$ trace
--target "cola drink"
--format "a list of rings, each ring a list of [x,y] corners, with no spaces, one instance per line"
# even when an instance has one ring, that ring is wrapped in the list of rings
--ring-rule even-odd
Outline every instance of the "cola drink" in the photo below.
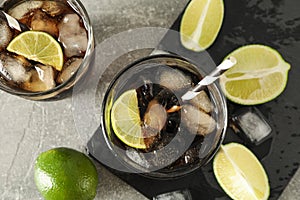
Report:
[[[175,65],[170,65],[172,58],[171,61],[162,64],[152,63],[141,65],[130,68],[122,73],[117,79],[116,84],[111,87],[106,100],[110,106],[107,105],[104,110],[105,129],[108,135],[108,140],[113,149],[128,163],[128,158],[140,166],[147,170],[158,169],[162,172],[176,171],[186,167],[197,166],[211,155],[211,150],[217,147],[215,142],[220,141],[220,131],[217,125],[218,118],[215,107],[217,107],[212,99],[213,94],[206,88],[196,97],[190,101],[184,102],[180,98],[187,91],[196,85],[203,78],[200,74],[190,69]],[[127,127],[128,121],[132,115],[134,105],[127,98],[123,102],[122,97],[129,92],[136,95],[136,100],[138,109],[139,119],[134,127]],[[138,141],[136,132],[137,128],[141,130],[142,134]],[[144,146],[134,145],[135,141],[140,142]],[[126,134],[130,136],[120,138],[120,134]],[[115,115],[120,123],[116,124],[115,119]],[[126,106],[130,107],[128,112],[125,108]],[[205,138],[211,138],[213,143],[207,142],[211,140]],[[120,107],[116,106],[122,102]],[[135,122],[137,117],[134,117]]]
[[[89,20],[86,12],[81,3],[77,0],[58,0],[54,1],[50,0],[40,0],[26,1],[6,1],[2,8],[10,15],[26,26],[31,30],[46,32],[56,39],[62,48],[64,56],[64,64],[62,70],[58,71],[53,67],[45,66],[40,63],[29,60],[19,55],[8,52],[6,48],[10,41],[14,38],[18,36],[20,32],[9,27],[8,23],[3,18],[0,25],[3,35],[0,39],[0,59],[2,68],[5,73],[0,73],[0,77],[1,85],[10,88],[9,92],[13,93],[20,90],[23,94],[27,94],[27,98],[37,99],[50,98],[57,95],[63,91],[69,89],[77,81],[75,77],[79,67],[88,68],[89,63],[86,63],[87,57],[90,57],[91,52],[94,47],[94,43]],[[86,69],[79,73],[86,73]],[[46,96],[40,95],[47,92]],[[38,92],[39,96],[33,96]]]

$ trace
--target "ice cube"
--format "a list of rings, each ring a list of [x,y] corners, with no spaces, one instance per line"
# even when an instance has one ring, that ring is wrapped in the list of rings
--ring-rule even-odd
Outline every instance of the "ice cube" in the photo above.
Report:
[[[239,117],[239,125],[241,128],[251,141],[252,142],[259,142],[270,134],[272,130],[270,126],[267,123],[261,116],[254,112],[249,111],[249,112],[244,113],[240,116]]]
[[[162,194],[161,194],[155,197],[153,197],[153,200],[192,200],[192,198],[191,193],[187,190],[179,190],[177,191],[170,192]]]
[[[21,4],[20,4],[13,8],[8,11],[8,14],[15,18],[19,20],[25,16],[25,14],[32,10],[33,10],[37,9],[41,7],[43,3],[43,1],[25,1]]]
[[[54,69],[50,66],[36,65],[35,68],[30,71],[31,75],[31,79],[28,81],[22,84],[22,88],[29,91],[36,92],[41,92],[46,91],[52,89],[56,86],[56,84],[54,80],[54,73],[55,75]]]
[[[130,159],[138,164],[143,167],[148,168],[150,167],[150,165],[143,155],[144,154],[140,153],[133,149],[129,149],[127,150],[126,150],[125,154],[126,152],[126,154]]]
[[[81,63],[82,63],[82,59],[80,58],[71,58],[65,63],[61,72],[58,76],[56,81],[61,84],[62,83],[66,82],[68,80],[76,73],[79,68]]]
[[[5,20],[4,19],[0,19],[0,51],[3,51],[7,46],[11,40],[13,35],[13,32],[12,31]]]
[[[43,5],[42,6],[42,10],[53,17],[63,14],[66,10],[66,5],[61,2],[49,1],[44,1]]]
[[[15,83],[20,83],[25,82],[29,80],[31,76],[31,73],[27,70],[29,65],[30,65],[24,58],[24,60],[18,57],[10,56],[6,54],[2,53],[0,56],[0,59],[4,68],[5,68],[9,75]]]
[[[165,70],[161,72],[159,79],[159,84],[166,87],[167,88],[174,91],[174,90],[178,90],[184,88],[191,87],[192,81],[189,77],[185,75],[181,72],[175,69],[168,69],[170,70]]]
[[[86,31],[80,24],[80,19],[78,15],[76,14],[67,14],[62,20],[58,26],[59,30],[59,41],[63,44],[64,48],[64,52],[67,57],[78,56],[82,56],[86,50],[88,41],[87,39],[87,35]]]
[[[171,145],[169,142],[169,145],[165,144],[164,143],[164,148],[159,151],[153,151],[153,154],[149,154],[151,155],[147,157],[148,162],[151,163],[151,166],[158,167],[162,169],[163,168],[170,165],[171,164],[175,161],[177,160],[173,158],[175,158],[179,155],[180,151],[176,145],[172,143]],[[159,142],[163,143],[165,142],[161,141]],[[168,146],[165,146],[166,145]]]
[[[58,37],[58,28],[55,20],[51,18],[45,13],[39,10],[35,11],[32,17],[31,22],[31,26],[32,30],[41,31],[47,32],[48,33],[55,37]]]
[[[194,134],[204,135],[204,136],[210,133],[214,130],[216,126],[216,122],[215,121],[211,116],[194,106],[190,105],[183,105],[181,115],[182,120],[185,125],[190,132]]]
[[[210,113],[213,109],[213,105],[209,98],[207,94],[203,89],[202,91],[200,91],[198,95],[192,99],[190,100],[191,104],[207,113]]]
[[[164,107],[155,100],[152,100],[149,104],[146,112],[144,118],[144,123],[146,127],[147,130],[148,126],[150,130],[154,130],[152,131],[147,131],[147,136],[151,136],[155,135],[161,130],[162,130],[165,125],[167,118],[167,113]]]

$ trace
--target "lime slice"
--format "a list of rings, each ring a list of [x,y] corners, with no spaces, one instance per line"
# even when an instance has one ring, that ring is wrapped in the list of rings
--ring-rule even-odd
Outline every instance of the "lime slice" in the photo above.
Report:
[[[114,132],[119,139],[127,145],[134,148],[143,149],[148,148],[145,144],[144,139],[142,132],[141,120],[138,105],[137,94],[135,90],[129,90],[124,93],[117,99],[113,105],[111,113],[111,121]]]
[[[59,43],[50,35],[44,32],[36,31],[27,31],[22,33],[13,39],[10,43],[7,48],[8,51],[21,55],[30,60],[36,61],[41,63],[47,65],[53,66],[56,70],[61,71],[64,62],[63,53],[62,49]]]
[[[220,30],[223,21],[224,11],[224,5],[223,0],[192,0],[188,6],[182,18],[180,29],[182,45],[186,48],[195,51],[201,51],[206,49],[212,45],[216,38]]]
[[[288,77],[288,72],[291,65],[284,61],[280,54],[275,50],[269,47],[261,45],[248,45],[240,48],[231,53],[228,57],[233,55],[237,60],[237,64],[222,75],[220,79],[220,85],[227,98],[236,103],[246,105],[252,105],[264,103],[273,99],[280,95],[283,91],[285,89]]]
[[[215,157],[213,164],[213,170],[217,180],[220,185],[223,189],[232,199],[237,200],[243,199],[252,200],[267,200],[270,192],[268,178],[263,167],[259,161],[251,151],[244,146],[236,143],[230,143],[222,147]]]

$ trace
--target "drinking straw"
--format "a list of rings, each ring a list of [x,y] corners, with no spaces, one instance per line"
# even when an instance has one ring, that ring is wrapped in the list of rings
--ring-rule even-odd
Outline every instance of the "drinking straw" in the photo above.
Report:
[[[181,97],[182,101],[187,101],[192,99],[198,95],[203,88],[211,84],[217,80],[222,74],[230,68],[234,66],[237,62],[236,58],[232,57],[230,57],[225,60],[214,70],[208,75],[203,78],[193,89],[187,92]]]
[[[0,11],[0,18],[4,19],[7,23],[9,27],[16,30],[21,32],[29,30],[29,28],[25,25],[21,23],[17,20],[9,15],[3,11]],[[0,74],[2,74],[4,78],[10,81],[12,80],[12,78],[9,73],[3,65],[2,61],[0,59]]]
[[[0,74],[2,74],[4,78],[8,80],[9,81],[13,80],[12,79],[12,78],[9,73],[3,65],[1,59],[0,61]]]
[[[3,11],[0,11],[0,17],[5,20],[6,20],[7,24],[11,27],[10,28],[17,30],[21,32],[29,30],[29,28],[25,25],[22,23],[21,23],[16,19],[9,15]]]

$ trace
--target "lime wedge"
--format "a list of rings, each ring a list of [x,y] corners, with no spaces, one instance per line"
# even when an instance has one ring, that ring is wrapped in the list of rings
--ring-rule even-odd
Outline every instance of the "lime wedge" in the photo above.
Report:
[[[192,0],[188,6],[182,18],[180,29],[181,39],[182,45],[188,49],[195,51],[201,51],[206,49],[212,45],[216,38],[220,30],[223,21],[224,11],[224,5],[223,0]]]
[[[121,95],[115,102],[112,107],[111,116],[111,121],[112,127],[116,136],[123,142],[127,145],[134,148],[143,149],[147,148],[144,141],[140,116],[138,105],[137,94],[135,90],[128,90]]]
[[[30,60],[36,61],[41,63],[47,65],[53,66],[56,70],[61,71],[64,62],[63,53],[62,49],[59,43],[50,35],[44,32],[36,31],[27,31],[22,33],[13,39],[10,43],[7,48],[8,51],[21,55]]]
[[[230,143],[222,147],[215,157],[213,164],[213,170],[216,178],[218,182],[222,188],[232,199],[237,200],[245,199],[250,200],[264,200],[268,199],[270,193],[270,189],[267,176],[265,171],[263,167],[259,161],[251,151],[244,146],[240,144],[234,143]]]
[[[236,103],[246,105],[253,105],[267,102],[279,96],[285,89],[288,77],[288,72],[291,65],[284,61],[280,54],[275,50],[267,46],[259,45],[248,45],[239,48],[233,52],[227,57],[234,56],[237,60],[237,64],[222,75],[220,79],[220,84],[223,91],[227,98]]]

